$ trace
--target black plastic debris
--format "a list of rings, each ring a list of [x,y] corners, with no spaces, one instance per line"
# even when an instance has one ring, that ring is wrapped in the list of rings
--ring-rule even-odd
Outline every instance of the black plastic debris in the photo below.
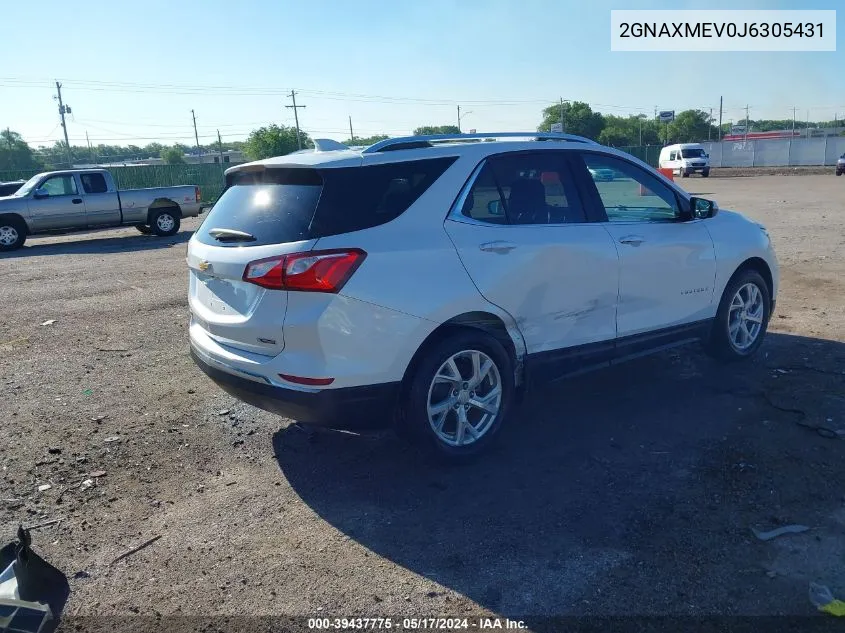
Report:
[[[14,633],[52,633],[58,625],[59,618],[68,599],[70,591],[66,576],[32,551],[30,531],[18,527],[17,540],[4,546],[0,552],[0,631]]]

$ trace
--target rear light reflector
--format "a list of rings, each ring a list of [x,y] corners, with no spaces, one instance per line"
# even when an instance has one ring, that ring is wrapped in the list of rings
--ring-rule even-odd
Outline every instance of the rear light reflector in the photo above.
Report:
[[[243,280],[269,289],[334,293],[338,293],[366,257],[366,253],[359,249],[331,249],[333,250],[312,251],[258,260],[248,264],[243,275]]]
[[[195,198],[196,202],[200,202],[201,200],[201,192],[199,186],[195,186]]]
[[[302,377],[284,374],[279,374],[280,377],[287,381],[292,383],[310,386],[325,386],[331,384],[334,380],[334,378],[318,378]]]

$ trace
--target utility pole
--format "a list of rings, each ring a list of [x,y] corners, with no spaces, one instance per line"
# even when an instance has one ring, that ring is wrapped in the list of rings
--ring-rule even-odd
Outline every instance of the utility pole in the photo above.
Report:
[[[65,139],[68,162],[68,168],[72,167],[72,155],[68,137],[68,134],[66,125],[65,114],[72,112],[70,107],[63,104],[61,93],[62,84],[56,80],[57,98],[59,105],[59,111]]]
[[[720,96],[719,117],[718,141],[721,142],[722,132],[722,127],[723,105],[723,98],[724,97]]]
[[[223,161],[223,152],[222,139],[218,128],[217,130],[218,142],[219,158],[221,166],[221,170],[222,169]]]
[[[744,143],[748,142],[747,141],[749,124],[749,107],[747,104],[746,107],[745,127],[744,134]]]
[[[460,106],[458,103],[457,108],[457,120],[459,133],[461,133],[461,119]]]
[[[643,117],[646,115],[641,114],[639,116],[638,114],[639,124],[639,145],[641,148],[643,144],[642,141],[642,131]]]
[[[796,112],[797,108],[793,106],[792,131],[792,135],[794,138],[796,119]]]
[[[565,133],[564,110],[564,103],[562,97],[560,99],[560,111],[561,133]]]
[[[301,136],[298,119],[298,108],[305,108],[305,105],[301,105],[297,106],[295,99],[295,92],[293,89],[289,95],[292,100],[293,105],[286,105],[285,108],[292,108],[294,112],[296,129],[298,149],[301,150],[302,148]]]
[[[711,141],[711,137],[712,119],[713,119],[712,114],[713,110],[711,107],[710,110],[708,121],[708,142]]]
[[[355,144],[354,140],[354,136],[351,118],[351,115],[349,115],[349,121],[350,139],[353,146]]]
[[[809,124],[809,110],[807,110],[806,115],[806,128],[805,126],[806,134],[806,138],[810,139]]]
[[[195,113],[193,109],[191,110],[193,121],[193,125],[195,133],[195,138],[197,150],[197,158],[199,162],[202,162],[199,156],[200,152],[200,148],[198,138],[198,134],[197,130]]]
[[[93,165],[94,161],[95,163],[93,153],[88,134],[87,129],[86,132],[86,141],[89,151],[89,158],[91,161]]]

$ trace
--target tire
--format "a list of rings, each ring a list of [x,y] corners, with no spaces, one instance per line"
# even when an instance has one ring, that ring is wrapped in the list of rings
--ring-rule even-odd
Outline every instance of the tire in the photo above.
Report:
[[[171,236],[178,232],[180,225],[180,212],[175,208],[168,207],[154,211],[150,217],[150,228],[153,233],[158,236]]]
[[[27,237],[27,229],[25,224],[21,219],[11,218],[0,219],[0,251],[12,251],[21,248],[25,242]]]
[[[710,170],[708,169],[702,171],[702,177],[705,178],[709,177],[710,173]]]
[[[682,178],[686,178],[689,177],[689,172],[685,170],[681,170],[681,176]]]
[[[707,346],[708,353],[718,359],[729,362],[750,358],[758,350],[764,339],[770,317],[771,301],[769,289],[764,279],[756,270],[744,269],[735,274],[726,287],[720,303]],[[760,318],[759,322],[750,319],[746,320],[745,315]],[[753,337],[750,343],[741,329]],[[755,325],[760,327],[755,332]]]
[[[135,225],[135,227],[141,234],[148,235],[152,233],[152,229],[149,226],[145,225]]]
[[[482,330],[465,329],[458,331],[428,348],[410,376],[397,424],[398,434],[440,457],[452,461],[461,461],[481,453],[490,446],[508,417],[514,401],[514,386],[513,363],[509,354],[499,341]],[[474,357],[478,359],[479,368],[487,368],[479,387],[475,388],[472,383]],[[430,405],[443,405],[449,402],[448,408],[430,414]],[[481,408],[482,403],[495,407],[495,411],[486,411]],[[455,380],[454,368],[460,375],[460,380]],[[491,401],[483,402],[485,396]],[[439,423],[440,431],[434,427]]]
[[[836,176],[841,176],[843,172],[841,171],[836,171]]]

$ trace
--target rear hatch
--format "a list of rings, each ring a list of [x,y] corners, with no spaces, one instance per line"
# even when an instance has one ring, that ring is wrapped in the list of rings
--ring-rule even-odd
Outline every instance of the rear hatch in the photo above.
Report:
[[[338,293],[368,255],[362,249],[350,247],[313,250],[318,239],[360,231],[387,223],[404,213],[455,160],[453,156],[362,166],[360,156],[338,156],[331,167],[249,165],[227,174],[227,188],[190,241],[188,251],[192,328],[198,327],[221,345],[274,357],[284,349],[283,326],[287,313],[305,304],[291,301],[291,293]]]
[[[193,324],[222,345],[273,357],[284,349],[283,326],[288,297],[287,290],[274,289],[244,280],[248,265],[259,260],[272,260],[286,254],[311,250],[317,240],[308,238],[310,227],[322,190],[322,180],[317,170],[309,167],[237,172],[230,176],[227,188],[190,241],[187,260],[190,269],[189,300]]]

